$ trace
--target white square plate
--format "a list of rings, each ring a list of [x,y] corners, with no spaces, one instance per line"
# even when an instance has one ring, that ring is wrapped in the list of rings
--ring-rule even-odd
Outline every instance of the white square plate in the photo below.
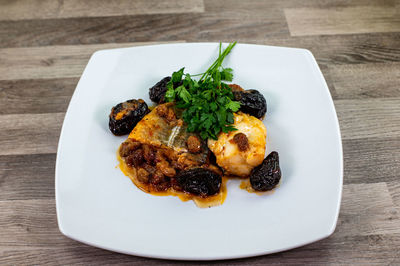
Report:
[[[286,250],[313,242],[329,236],[334,231],[339,211],[342,186],[342,150],[339,126],[332,99],[325,81],[315,60],[309,50],[244,44],[237,44],[223,64],[234,69],[234,82],[247,89],[253,88],[263,93],[267,101],[268,109],[264,122],[267,128],[267,153],[275,150],[279,152],[282,172],[282,183],[273,194],[260,196],[240,189],[238,180],[229,180],[227,198],[222,206],[205,209],[197,208],[193,202],[182,202],[176,197],[158,197],[141,192],[117,167],[116,150],[126,137],[114,137],[108,129],[108,115],[112,106],[131,98],[143,98],[149,105],[148,89],[161,79],[182,67],[189,73],[201,73],[215,60],[218,53],[218,43],[180,43],[98,51],[93,54],[77,86],[66,114],[59,142],[56,167],[56,197],[58,221],[61,232],[71,238],[90,245],[123,253],[157,258],[203,260],[236,258],[266,254]]]

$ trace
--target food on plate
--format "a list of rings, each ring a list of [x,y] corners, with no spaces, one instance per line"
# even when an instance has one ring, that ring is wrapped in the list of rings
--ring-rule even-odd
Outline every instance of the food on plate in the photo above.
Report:
[[[122,103],[120,103],[113,107],[109,116],[109,128],[112,133],[117,136],[122,135],[128,134],[143,117],[147,114],[149,110],[147,104],[141,99],[137,100],[133,99]]]
[[[266,129],[262,121],[250,115],[239,112],[234,114],[234,121],[233,126],[238,130],[227,132],[228,133],[221,132],[218,136],[218,140],[208,139],[208,147],[215,154],[217,164],[225,170],[225,173],[241,177],[249,176],[252,169],[262,163],[266,149]]]
[[[251,90],[233,91],[235,99],[235,100],[240,102],[240,108],[239,110],[243,112],[253,116],[260,119],[264,116],[267,110],[267,106],[266,101],[264,97],[259,91],[252,89]]]
[[[209,207],[222,204],[226,196],[226,182],[229,177],[239,177],[250,183],[253,191],[268,191],[277,186],[281,178],[278,153],[273,152],[265,158],[267,132],[262,120],[267,110],[266,100],[258,90],[244,90],[240,85],[224,83],[233,80],[233,69],[222,67],[222,62],[236,44],[232,42],[224,51],[220,43],[218,59],[203,73],[195,75],[185,73],[183,68],[162,79],[149,89],[150,99],[157,104],[151,111],[143,100],[130,100],[115,106],[111,110],[109,126],[112,133],[116,135],[129,134],[128,138],[120,145],[117,156],[120,163],[120,168],[140,190],[156,195],[173,195],[185,200],[192,200],[200,207]]]
[[[261,164],[253,169],[250,176],[250,182],[253,189],[257,191],[267,191],[273,189],[279,182],[281,178],[281,172],[279,164],[279,157],[278,153],[274,151],[269,154],[263,161]]]
[[[182,187],[183,191],[197,195],[206,196],[214,195],[219,192],[221,186],[222,180],[221,175],[212,170],[205,168],[193,168],[188,170],[184,170],[180,172],[176,175],[176,179],[181,187]]]
[[[211,164],[209,159],[210,153],[205,142],[195,133],[188,132],[185,124],[181,118],[180,112],[173,103],[164,103],[157,106],[138,123],[129,135],[127,140],[120,145],[119,152],[119,158],[124,171],[139,188],[146,192],[158,195],[177,195],[184,199],[190,196],[198,205],[209,206],[220,204],[223,199],[223,194],[213,198],[206,198],[219,193],[222,185],[222,173],[217,166]]]
[[[166,102],[164,98],[167,90],[167,85],[171,78],[170,76],[164,78],[158,82],[152,87],[149,90],[149,96],[152,101],[158,103],[158,104]]]

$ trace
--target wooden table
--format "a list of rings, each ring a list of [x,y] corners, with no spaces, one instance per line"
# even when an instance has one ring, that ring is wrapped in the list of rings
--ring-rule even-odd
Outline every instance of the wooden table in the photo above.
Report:
[[[336,231],[332,236],[319,242],[289,251],[267,256],[213,263],[234,265],[265,264],[355,264],[400,265],[400,1],[382,0],[322,0],[298,1],[184,0],[90,1],[68,0],[60,1],[44,0],[14,1],[0,0],[0,264],[128,264],[141,265],[174,264],[175,262],[128,256],[91,247],[66,238],[59,232],[56,219],[54,193],[54,170],[59,133],[70,98],[90,55],[98,49],[144,45],[156,42],[180,42],[230,41],[306,48],[313,52],[323,72],[333,96],[340,123],[343,140],[345,170],[342,206]]]

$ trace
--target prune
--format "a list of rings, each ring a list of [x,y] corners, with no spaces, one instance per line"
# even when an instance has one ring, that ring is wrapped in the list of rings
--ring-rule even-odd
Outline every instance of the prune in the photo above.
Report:
[[[253,169],[250,176],[250,181],[252,188],[258,191],[267,191],[273,189],[279,182],[281,178],[281,170],[279,166],[279,156],[277,152],[273,151],[265,158],[261,164]]]
[[[120,103],[113,107],[109,116],[109,129],[113,134],[118,136],[127,134],[131,132],[136,125],[149,111],[147,104],[141,99],[137,100],[133,99],[122,103]]]
[[[222,181],[222,177],[213,171],[208,169],[202,168],[194,168],[182,171],[175,176],[175,178],[183,191],[197,195],[203,196],[208,196],[213,195],[219,192],[221,185]]]
[[[168,77],[163,78],[161,81],[157,82],[154,86],[149,89],[149,96],[152,101],[158,103],[158,104],[162,103],[166,102],[165,101],[164,97],[167,90],[167,84],[171,79],[172,78],[168,76]]]
[[[164,78],[158,82],[152,87],[149,90],[149,96],[152,101],[158,103],[158,104],[165,103],[165,94],[167,90],[167,85],[171,78],[170,76]],[[176,88],[183,84],[183,81],[178,81],[180,82],[175,82],[173,83],[173,87]]]
[[[259,91],[255,90],[251,90],[239,91],[237,90],[233,92],[235,100],[240,102],[241,106],[240,107],[240,111],[251,115],[257,118],[262,118],[265,114],[267,110],[267,105],[266,101],[264,97]]]

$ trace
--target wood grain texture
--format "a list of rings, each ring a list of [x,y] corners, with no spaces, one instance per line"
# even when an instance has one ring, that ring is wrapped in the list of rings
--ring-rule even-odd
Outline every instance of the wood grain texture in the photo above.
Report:
[[[8,249],[13,246],[39,247],[49,245],[53,247],[62,245],[65,239],[63,235],[59,232],[56,218],[55,205],[55,199],[35,199],[33,200],[22,200],[0,201],[0,209],[2,213],[0,217],[0,250],[4,249]]]
[[[0,115],[0,155],[36,154],[56,153],[59,135],[64,117],[65,113],[52,113],[48,114],[22,114]]]
[[[268,45],[304,48],[310,50],[316,58],[319,65],[326,66],[349,64],[362,64],[377,63],[400,62],[400,33],[377,33],[374,34],[340,35],[330,36],[332,35],[316,36],[287,37],[267,36],[257,39],[241,38],[239,35],[237,41]]]
[[[334,0],[336,1],[328,0],[310,0],[306,1],[290,0],[271,1],[257,0],[249,0],[245,1],[239,0],[204,0],[205,4],[205,11],[222,11],[227,12],[231,11],[238,12],[248,12],[261,13],[270,8],[293,8],[310,7],[327,8],[350,7],[368,6],[389,7],[395,7],[397,0]]]
[[[383,138],[400,137],[400,98],[380,98],[378,99],[343,100],[338,100],[334,101],[339,120],[343,140],[351,139],[368,138],[379,137]]]
[[[6,1],[2,0],[0,3],[0,20],[44,19],[58,18],[87,17],[119,16],[126,15],[149,14],[187,13],[204,12],[204,5],[202,0],[167,0],[163,1],[151,0],[138,0],[132,1],[114,0],[110,1],[104,0],[90,1],[68,0],[59,1],[45,0],[36,0],[20,1],[22,0]]]
[[[112,43],[108,44],[77,45],[71,45],[44,47],[14,48],[6,48],[0,49],[0,62],[4,62],[0,66],[0,80],[31,79],[42,79],[80,77],[91,55],[97,50],[155,44],[155,43]]]
[[[86,265],[181,265],[284,265],[377,265],[398,265],[400,261],[397,255],[397,248],[400,244],[400,235],[374,235],[370,236],[359,236],[340,238],[331,237],[322,241],[293,250],[289,252],[283,252],[266,256],[261,256],[250,258],[225,261],[198,262],[188,261],[168,261],[129,256],[95,248],[89,246],[83,245],[72,247],[66,246],[63,248],[39,248],[26,250],[22,249],[4,251],[0,257],[0,263],[7,265],[12,264],[22,265],[33,261],[45,265],[63,264]]]
[[[331,79],[334,80],[332,84],[334,87],[336,94],[336,99],[348,99],[371,98],[396,97],[400,97],[400,63],[379,63],[377,64],[364,64],[342,65],[333,65],[329,67],[329,74]]]
[[[400,28],[400,9],[391,7],[384,7],[361,6],[357,7],[331,8],[289,8],[284,10],[291,36],[320,35],[327,35],[376,32],[398,32]]]
[[[66,112],[68,104],[78,82],[79,78],[62,78],[58,79],[10,80],[0,80],[0,115],[6,114],[43,113]]]
[[[191,14],[167,14],[88,18],[34,20],[12,21],[0,21],[0,47],[19,47],[53,45],[107,43],[118,43],[160,41],[174,41],[178,40],[195,41],[224,41],[235,40],[239,38],[263,38],[267,36],[289,36],[287,25],[282,11],[268,8],[262,16],[255,16],[251,14],[215,12],[211,12]]]
[[[400,214],[393,204],[392,199],[385,182],[380,183],[368,184],[355,184],[345,185],[343,188],[343,194],[341,208],[337,228],[335,232],[336,237],[354,235],[367,235],[400,234]],[[357,217],[355,217],[355,213],[357,213]]]
[[[56,154],[39,154],[25,155],[18,155],[0,156],[0,201],[7,200],[19,200],[38,199],[49,198],[54,199],[55,194],[54,189],[55,185],[54,182]]]
[[[400,143],[400,137],[396,137],[394,138],[374,138],[352,139],[343,140],[344,172],[344,183],[371,183],[397,181],[400,176],[400,151],[399,147]]]
[[[397,180],[390,182],[387,183],[390,194],[392,198],[394,204],[397,208],[398,211],[400,211],[400,181],[398,177]],[[400,162],[399,160],[393,162],[399,164]],[[397,172],[398,174],[399,176],[399,172]]]

